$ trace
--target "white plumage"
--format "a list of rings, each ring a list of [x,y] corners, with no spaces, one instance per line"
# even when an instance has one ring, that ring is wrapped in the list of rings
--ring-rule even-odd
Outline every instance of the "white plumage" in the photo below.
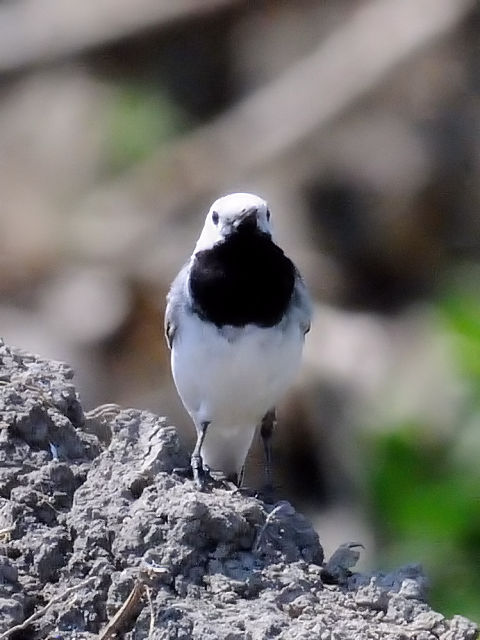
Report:
[[[208,424],[201,448],[201,461],[212,470],[223,472],[227,477],[240,476],[256,428],[266,413],[274,407],[291,384],[299,368],[305,333],[308,329],[310,320],[310,303],[304,284],[297,272],[291,297],[283,317],[273,326],[259,326],[253,323],[239,326],[225,324],[220,327],[196,312],[190,282],[190,274],[196,255],[209,250],[225,241],[230,235],[238,232],[238,225],[248,216],[255,219],[258,232],[270,235],[269,211],[265,201],[250,194],[233,194],[218,200],[212,205],[191,259],[174,281],[169,295],[166,316],[167,337],[171,348],[172,373],[178,392],[200,435],[203,425]]]
[[[254,434],[255,428],[268,410],[274,407],[291,384],[299,367],[303,342],[303,333],[298,322],[290,321],[279,331],[249,325],[245,329],[231,328],[219,332],[215,326],[205,323],[197,315],[184,318],[182,334],[172,347],[172,372],[179,395],[196,425],[206,421],[210,423],[202,449],[202,460],[212,469],[223,471],[227,475],[240,474]]]

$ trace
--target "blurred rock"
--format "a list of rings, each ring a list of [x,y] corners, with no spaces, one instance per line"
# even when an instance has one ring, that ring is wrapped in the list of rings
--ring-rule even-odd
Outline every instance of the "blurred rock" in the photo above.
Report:
[[[102,127],[98,115],[104,92],[100,85],[79,67],[44,72],[33,73],[3,88],[0,110],[0,188],[2,196],[0,247],[3,261],[0,278],[0,291],[13,291],[21,284],[26,284],[49,271],[63,249],[63,206],[90,187],[96,176],[101,160]]]
[[[48,282],[43,291],[40,300],[40,313],[45,317],[45,322],[68,341],[78,345],[91,345],[98,344],[112,336],[126,320],[130,306],[127,286],[116,272],[111,269],[90,266],[76,267],[72,266]]]

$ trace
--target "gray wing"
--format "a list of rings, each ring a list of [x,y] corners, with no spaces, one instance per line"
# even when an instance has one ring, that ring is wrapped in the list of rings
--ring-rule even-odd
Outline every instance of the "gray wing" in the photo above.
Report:
[[[294,312],[305,335],[310,329],[313,311],[313,307],[310,295],[304,282],[299,272],[296,270],[295,283],[292,303]]]
[[[167,304],[164,321],[164,328],[165,336],[169,349],[173,348],[172,347],[176,331],[176,322],[174,316],[173,309]]]
[[[178,329],[181,321],[182,313],[187,310],[188,302],[187,284],[189,263],[187,263],[178,274],[171,285],[167,298],[167,303],[164,321],[165,336],[167,341],[168,346],[171,350]]]

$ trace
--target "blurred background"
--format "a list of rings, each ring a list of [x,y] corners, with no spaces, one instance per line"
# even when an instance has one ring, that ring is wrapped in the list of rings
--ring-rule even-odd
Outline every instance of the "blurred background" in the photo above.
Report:
[[[300,267],[315,299],[315,320],[307,341],[304,366],[299,381],[281,407],[274,454],[279,493],[309,514],[328,553],[350,539],[364,544],[363,567],[389,568],[407,562],[422,563],[431,580],[431,602],[445,614],[462,613],[480,621],[480,38],[478,5],[472,0],[282,0],[249,2],[230,0],[83,0],[0,0],[0,332],[8,343],[74,364],[78,388],[87,409],[109,401],[166,414],[190,444],[194,431],[174,391],[162,326],[165,296],[169,283],[191,251],[211,201],[231,191],[252,191],[269,200],[278,242]],[[248,465],[247,484],[261,483],[262,461],[257,441]]]

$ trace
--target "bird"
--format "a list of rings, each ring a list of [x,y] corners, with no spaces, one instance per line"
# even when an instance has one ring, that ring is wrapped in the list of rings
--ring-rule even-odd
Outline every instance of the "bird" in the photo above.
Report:
[[[271,486],[271,440],[276,421],[276,405],[291,385],[300,366],[305,334],[310,330],[312,303],[306,285],[294,264],[272,238],[271,214],[267,201],[251,193],[234,193],[219,198],[211,206],[191,256],[175,278],[168,293],[165,317],[165,335],[171,354],[171,369],[177,391],[196,428],[196,443],[191,456],[191,469],[196,486],[202,490],[213,472],[241,487],[245,463],[256,429],[260,428],[264,448],[266,485]]]

